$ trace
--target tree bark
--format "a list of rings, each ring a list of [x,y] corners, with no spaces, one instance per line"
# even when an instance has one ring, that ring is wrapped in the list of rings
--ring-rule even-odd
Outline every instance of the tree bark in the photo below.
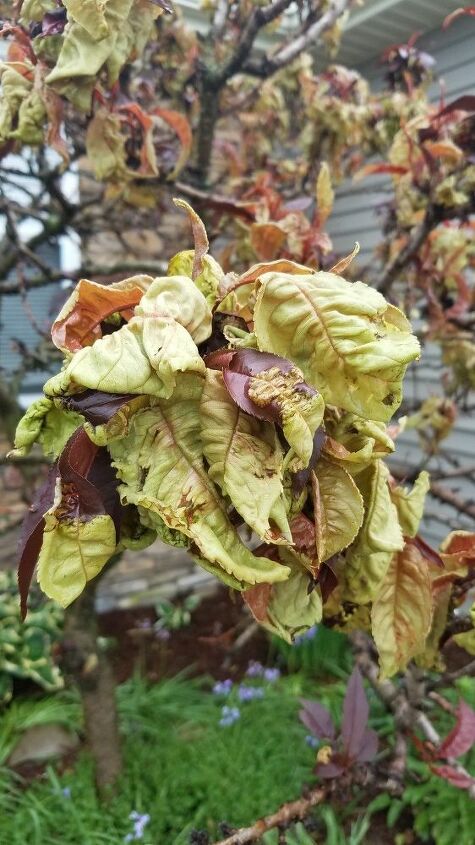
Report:
[[[106,653],[98,647],[97,640],[98,633],[94,599],[98,581],[92,581],[87,586],[84,592],[66,611],[64,637],[62,653],[62,667],[66,675],[70,677],[79,688],[83,707],[86,739],[95,764],[96,785],[101,798],[106,799],[113,793],[122,769],[122,762],[114,679],[111,666]]]

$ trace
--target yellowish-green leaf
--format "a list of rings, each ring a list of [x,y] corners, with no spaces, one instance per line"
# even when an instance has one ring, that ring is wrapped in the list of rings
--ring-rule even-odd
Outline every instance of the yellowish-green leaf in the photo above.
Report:
[[[372,608],[372,631],[380,659],[381,679],[387,678],[405,669],[410,659],[423,651],[430,630],[432,618],[432,600],[431,585],[427,563],[413,543],[408,543],[402,551],[394,555]]]
[[[123,501],[157,513],[169,528],[176,529],[186,535],[199,550],[199,556],[204,558],[212,565],[216,564],[243,585],[284,580],[289,574],[288,568],[267,559],[255,556],[245,547],[227,515],[222,498],[207,473],[202,456],[200,407],[201,387],[198,380],[190,379],[184,396],[175,395],[171,401],[159,401],[152,408],[139,411],[133,418],[129,434],[124,438],[111,444],[110,449],[119,477],[122,481],[121,494]]]
[[[254,313],[255,331],[261,350],[276,353],[293,361],[302,371],[306,380],[321,392],[326,402],[372,420],[388,421],[399,406],[402,398],[402,381],[408,363],[419,356],[419,344],[401,312],[389,306],[381,294],[361,282],[350,283],[338,276],[320,271],[313,275],[270,273],[262,275]]]
[[[224,494],[229,496],[234,506],[249,526],[266,542],[282,542],[284,538],[291,542],[290,529],[287,520],[283,495],[282,476],[283,451],[274,425],[250,416],[242,411],[231,398],[224,384],[222,375],[219,371],[207,370],[201,405],[203,453],[209,465],[209,477],[220,486]]]
[[[78,597],[85,588],[88,582],[98,575],[116,550],[116,534],[113,520],[107,515],[97,516],[88,521],[57,519],[54,508],[45,515],[45,526],[42,546],[38,561],[38,581],[44,593],[65,608]]]
[[[97,340],[93,344],[77,352],[62,371],[47,382],[44,389],[47,396],[57,396],[81,387],[95,389],[112,393],[125,393],[144,394],[160,397],[170,397],[175,387],[178,373],[189,372],[204,376],[205,366],[189,333],[182,325],[170,317],[145,317],[136,317],[116,331]]]
[[[353,479],[345,469],[322,458],[318,461],[315,472],[315,476],[318,486],[314,500],[318,561],[322,562],[345,549],[355,538],[363,522],[364,512],[363,499]]]
[[[347,552],[345,571],[345,598],[358,604],[364,604],[374,599],[385,576],[394,553],[403,549],[404,540],[397,516],[397,510],[391,500],[388,485],[389,470],[381,461],[377,461],[357,476],[357,483],[364,500],[365,514],[363,525],[354,543]]]
[[[83,424],[84,420],[79,414],[55,407],[51,399],[44,397],[31,404],[18,424],[15,436],[15,448],[11,455],[24,455],[28,453],[35,442],[39,443],[45,455],[56,458],[61,452],[74,431]]]
[[[135,309],[135,314],[144,318],[165,317],[173,318],[187,330],[196,344],[200,344],[211,335],[212,327],[212,316],[210,308],[204,296],[190,278],[186,276],[168,276],[155,279]]]
[[[194,280],[194,283],[205,297],[211,308],[217,300],[219,289],[224,279],[224,272],[216,260],[211,255],[204,255],[201,259],[201,270]],[[174,276],[176,275],[192,277],[194,258],[194,250],[187,250],[178,253],[170,260],[167,271],[167,275]]]
[[[267,618],[262,625],[291,644],[297,635],[298,636],[322,620],[322,603],[320,591],[318,587],[309,592],[309,574],[298,567],[294,567],[287,581],[273,585],[267,611]]]
[[[334,194],[329,166],[326,162],[322,162],[316,184],[316,199],[318,216],[320,227],[323,227],[326,221],[330,215],[333,209],[334,199]]]
[[[424,509],[425,498],[430,486],[430,476],[426,471],[422,471],[419,475],[414,484],[412,490],[408,490],[405,486],[397,486],[392,488],[390,492],[391,498],[397,509],[399,522],[403,533],[406,537],[415,537],[418,532],[420,522],[422,518]]]

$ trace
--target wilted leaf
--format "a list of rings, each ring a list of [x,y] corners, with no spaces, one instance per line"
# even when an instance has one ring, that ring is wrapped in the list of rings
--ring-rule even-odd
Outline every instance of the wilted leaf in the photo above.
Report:
[[[363,525],[355,541],[346,554],[345,576],[346,580],[346,595],[349,600],[359,604],[367,603],[375,597],[379,590],[395,552],[403,549],[404,541],[397,517],[397,511],[391,500],[387,483],[389,474],[387,467],[381,461],[377,461],[357,476],[357,483],[364,500],[365,514]]]
[[[264,541],[277,543],[290,540],[290,530],[288,525],[283,497],[282,474],[283,452],[274,426],[270,423],[259,420],[246,414],[235,404],[224,385],[222,374],[208,369],[201,402],[203,453],[209,465],[209,477],[220,486],[224,494],[229,496],[234,506],[246,522]]]
[[[282,250],[287,237],[285,230],[277,223],[273,222],[260,223],[256,222],[251,225],[250,230],[250,243],[258,259],[262,261],[273,261]]]
[[[306,380],[321,392],[326,402],[373,420],[388,421],[400,403],[402,395],[402,380],[408,363],[419,356],[419,345],[402,313],[387,304],[381,294],[361,282],[350,283],[333,274],[321,272],[310,276],[268,273],[261,277],[254,314],[254,329],[261,349],[289,358],[302,372]]]
[[[331,268],[329,272],[338,275],[342,275],[351,264],[354,259],[358,254],[360,250],[360,244],[356,241],[353,251],[347,256],[342,258]]]
[[[209,243],[207,233],[203,222],[199,216],[189,204],[183,199],[174,198],[173,203],[178,207],[184,209],[188,216],[191,224],[194,242],[193,259],[191,274],[192,280],[196,282],[197,278],[204,270],[203,259],[209,249]],[[173,275],[168,268],[167,275]]]
[[[128,435],[110,444],[109,448],[122,483],[121,494],[123,502],[137,505],[159,515],[170,529],[176,529],[187,536],[199,549],[200,557],[228,573],[244,587],[261,582],[271,582],[288,578],[288,568],[263,557],[256,556],[245,547],[228,517],[220,494],[206,472],[202,457],[200,404],[201,388],[199,380],[192,377],[183,386],[182,392],[169,401],[161,401],[151,408],[138,411],[132,419]]]
[[[364,512],[363,499],[354,481],[346,470],[324,459],[319,459],[314,475],[318,485],[318,493],[314,499],[314,509],[316,529],[318,560],[322,562],[342,551],[354,540],[363,522]]]
[[[448,765],[436,766],[432,765],[430,768],[432,772],[450,783],[457,788],[469,790],[475,787],[475,778],[471,776],[466,772],[460,771],[453,766]]]
[[[390,488],[391,501],[395,504],[397,510],[399,522],[403,533],[406,537],[416,537],[423,514],[426,495],[430,488],[430,476],[426,471],[422,471],[418,476],[411,491],[402,486],[397,486]]]
[[[475,6],[469,6],[465,7],[461,7],[455,10],[446,17],[443,22],[442,27],[443,29],[447,29],[456,19],[464,15],[475,16]]]
[[[323,419],[324,405],[322,398],[316,391],[304,382],[302,375],[290,362],[277,356],[250,349],[243,349],[235,353],[223,370],[224,383],[233,399],[243,411],[260,419],[281,425],[286,439],[300,460],[303,469],[310,463],[314,447],[314,436]]]
[[[405,668],[410,659],[424,650],[425,642],[430,630],[432,618],[432,598],[430,577],[427,564],[413,544],[407,544],[402,551],[394,555],[372,608],[372,632],[379,653],[381,673],[382,678],[386,678]]]
[[[156,108],[151,112],[165,122],[176,134],[181,145],[181,150],[174,168],[168,178],[172,179],[176,178],[187,162],[192,148],[192,132],[191,127],[185,115],[172,110],[160,108]]]
[[[24,621],[27,611],[27,602],[30,585],[41,548],[45,523],[44,515],[52,507],[54,500],[56,483],[58,476],[58,470],[56,465],[50,468],[47,478],[36,493],[34,498],[23,521],[17,550],[18,568],[18,581],[20,593],[21,616]]]
[[[152,278],[147,276],[136,276],[122,282],[106,286],[84,279],[78,283],[53,324],[52,331],[52,342],[64,352],[74,352],[91,344],[102,335],[100,324],[114,313],[122,313],[127,320],[133,315],[133,310],[140,300],[148,286],[152,282]]]

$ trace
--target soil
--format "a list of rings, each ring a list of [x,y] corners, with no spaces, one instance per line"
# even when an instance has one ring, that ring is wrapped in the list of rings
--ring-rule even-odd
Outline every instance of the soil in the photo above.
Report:
[[[131,676],[137,669],[150,681],[155,682],[164,677],[169,677],[186,670],[188,676],[207,675],[219,680],[229,677],[236,680],[244,675],[250,660],[257,660],[266,665],[269,659],[269,641],[265,633],[257,627],[241,648],[235,650],[236,639],[253,623],[245,612],[241,598],[232,594],[225,588],[219,588],[213,595],[204,597],[193,612],[190,624],[170,632],[168,639],[161,639],[152,627],[157,618],[153,608],[110,611],[99,616],[100,635],[112,639],[110,655],[117,681],[122,682]]]

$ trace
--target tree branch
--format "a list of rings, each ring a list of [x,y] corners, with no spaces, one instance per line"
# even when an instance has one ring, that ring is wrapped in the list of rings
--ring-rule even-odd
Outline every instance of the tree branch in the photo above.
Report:
[[[310,792],[307,796],[292,802],[288,802],[283,805],[274,813],[259,820],[249,827],[241,828],[231,835],[215,843],[215,845],[246,845],[249,843],[257,842],[267,831],[274,829],[280,826],[285,826],[296,820],[300,820],[306,817],[312,808],[323,802],[326,796],[326,790],[321,787],[317,787]]]
[[[406,266],[414,257],[425,241],[429,234],[435,223],[435,217],[433,207],[429,205],[423,220],[413,232],[404,248],[399,252],[395,256],[385,267],[377,280],[375,285],[376,289],[386,296],[391,288],[393,282]]]
[[[317,42],[324,32],[332,27],[340,16],[349,8],[352,0],[333,0],[328,9],[318,20],[314,21],[314,11],[309,15],[304,25],[302,33],[287,44],[279,47],[271,53],[258,60],[246,62],[242,70],[249,74],[265,78],[270,76],[290,63],[309,47]]]

